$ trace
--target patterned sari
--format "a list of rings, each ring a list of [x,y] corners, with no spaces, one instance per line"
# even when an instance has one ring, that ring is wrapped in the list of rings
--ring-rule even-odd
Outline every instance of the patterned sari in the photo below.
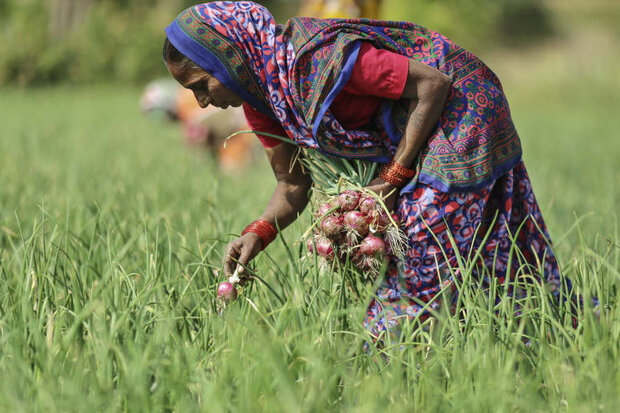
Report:
[[[412,23],[356,19],[331,19],[293,18],[284,26],[276,25],[270,12],[253,2],[213,2],[195,6],[182,12],[166,30],[170,43],[262,113],[281,123],[289,138],[299,145],[333,156],[385,162],[391,158],[402,136],[407,119],[408,100],[385,100],[377,114],[360,130],[346,130],[328,108],[348,80],[362,41],[371,42],[375,48],[389,50],[434,67],[450,77],[452,84],[440,121],[416,161],[416,176],[401,190],[397,203],[397,212],[405,226],[411,248],[404,260],[393,259],[383,283],[368,308],[366,323],[370,330],[379,335],[388,325],[397,326],[399,318],[425,316],[440,303],[432,298],[450,284],[448,266],[455,267],[458,254],[465,257],[473,250],[481,251],[481,277],[505,277],[525,270],[546,282],[556,292],[560,282],[557,264],[550,246],[548,235],[521,158],[521,147],[500,82],[495,75],[481,60],[440,34]],[[513,240],[523,252],[521,266],[510,259]],[[475,234],[490,233],[484,246]],[[448,238],[451,233],[455,244]]]

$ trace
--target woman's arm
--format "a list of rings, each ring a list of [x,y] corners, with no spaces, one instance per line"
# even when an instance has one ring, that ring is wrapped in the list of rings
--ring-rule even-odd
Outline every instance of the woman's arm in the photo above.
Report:
[[[299,162],[294,160],[297,149],[294,145],[283,143],[275,147],[266,149],[269,160],[277,180],[277,184],[267,207],[259,219],[265,220],[273,224],[279,229],[283,229],[295,220],[304,209],[308,202],[308,194],[311,184],[311,178],[303,172]],[[232,273],[239,264],[245,265],[262,250],[262,239],[254,233],[247,233],[228,244],[224,261],[224,271],[227,275]],[[238,271],[243,274],[243,266]]]
[[[403,136],[396,150],[393,160],[407,168],[412,168],[417,155],[428,139],[437,123],[442,112],[451,83],[450,78],[439,71],[425,64],[410,59],[407,78],[402,97],[411,100],[409,119]],[[393,210],[396,199],[397,188],[377,177],[367,188],[383,196],[392,192],[392,196],[388,197],[386,206]]]
[[[409,71],[402,98],[411,99],[410,115],[403,138],[398,146],[393,160],[410,169],[418,153],[429,137],[437,123],[442,112],[451,83],[450,78],[438,70],[427,65],[413,60],[409,60]]]

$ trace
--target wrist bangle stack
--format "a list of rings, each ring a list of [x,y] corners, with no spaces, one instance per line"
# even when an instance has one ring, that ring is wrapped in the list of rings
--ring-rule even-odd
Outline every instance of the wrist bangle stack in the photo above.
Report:
[[[255,221],[250,224],[242,231],[241,235],[244,235],[248,233],[253,233],[257,235],[261,238],[262,242],[262,246],[261,250],[263,250],[276,238],[277,234],[277,230],[275,226],[270,222],[266,220],[261,219]]]
[[[398,188],[405,186],[415,175],[415,170],[407,168],[396,162],[392,160],[384,165],[381,170],[378,177],[385,181]]]

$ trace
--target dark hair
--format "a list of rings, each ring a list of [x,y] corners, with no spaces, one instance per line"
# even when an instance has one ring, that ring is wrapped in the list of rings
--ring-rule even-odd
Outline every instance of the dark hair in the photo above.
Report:
[[[201,69],[197,64],[182,53],[171,43],[166,36],[163,47],[163,60],[166,65],[173,64],[184,70],[186,69],[201,70]]]

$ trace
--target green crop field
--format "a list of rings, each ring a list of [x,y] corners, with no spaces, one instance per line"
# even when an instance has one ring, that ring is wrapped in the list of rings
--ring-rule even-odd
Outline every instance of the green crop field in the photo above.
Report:
[[[373,292],[370,284],[358,300],[341,287],[341,274],[320,273],[313,260],[303,259],[298,238],[310,221],[306,215],[256,260],[256,273],[263,279],[245,288],[240,300],[219,312],[214,295],[224,244],[262,212],[275,182],[264,158],[252,170],[232,177],[221,173],[210,158],[183,146],[178,127],[146,120],[138,111],[139,89],[111,85],[0,91],[0,412],[206,411],[211,412],[412,412],[620,412],[620,226],[617,206],[620,202],[620,78],[611,82],[605,67],[584,74],[579,68],[559,72],[565,61],[543,61],[547,70],[525,64],[531,52],[520,60],[499,56],[488,58],[503,80],[524,145],[525,159],[563,269],[584,296],[597,295],[602,303],[598,318],[587,304],[576,330],[545,305],[528,313],[531,340],[527,346],[521,339],[523,324],[507,311],[490,311],[482,294],[470,293],[460,319],[440,313],[430,327],[399,346],[362,351],[368,338],[362,326],[365,307]]]

